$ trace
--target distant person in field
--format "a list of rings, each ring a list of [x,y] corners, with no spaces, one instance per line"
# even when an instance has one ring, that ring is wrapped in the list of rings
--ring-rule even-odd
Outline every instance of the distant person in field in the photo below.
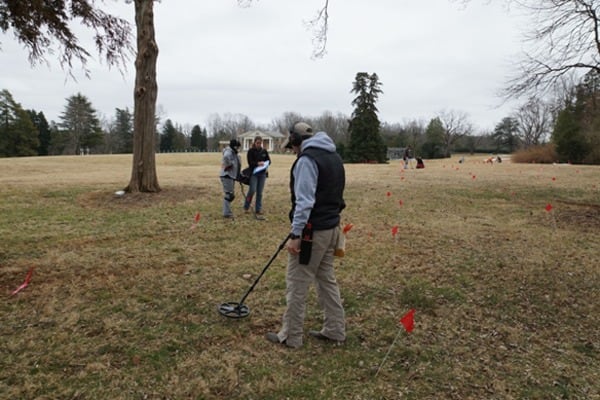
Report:
[[[263,192],[268,174],[266,168],[265,170],[252,174],[250,180],[249,189],[244,202],[244,208],[245,212],[249,212],[253,197],[256,193],[255,206],[255,213],[257,217],[262,216],[263,212],[262,204]],[[247,154],[247,161],[252,172],[255,168],[264,166],[266,161],[271,162],[268,151],[262,146],[263,142],[262,137],[258,136],[254,138],[252,147],[249,150]]]
[[[235,197],[235,183],[241,171],[241,160],[238,154],[239,149],[241,145],[239,141],[235,139],[232,139],[227,147],[223,150],[222,157],[222,161],[220,173],[220,178],[222,185],[224,194],[222,211],[224,218],[229,218],[233,219],[234,217],[231,207],[231,203]]]
[[[412,162],[414,157],[412,149],[410,145],[408,145],[405,149],[403,158],[404,162],[404,168],[408,170],[409,164],[412,169]]]
[[[417,169],[421,169],[425,168],[425,166],[422,158],[420,157],[418,157],[416,158],[417,162],[416,167]]]

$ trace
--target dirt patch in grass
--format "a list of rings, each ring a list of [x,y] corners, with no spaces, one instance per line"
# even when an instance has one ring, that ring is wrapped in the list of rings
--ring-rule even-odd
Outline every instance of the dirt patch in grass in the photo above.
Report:
[[[77,203],[83,207],[90,208],[112,208],[129,209],[155,207],[159,204],[176,204],[189,201],[196,201],[213,193],[209,188],[193,186],[178,186],[176,187],[166,187],[158,193],[145,193],[139,192],[120,195],[103,190],[83,193],[77,197]]]
[[[556,220],[557,224],[571,230],[580,230],[588,232],[592,232],[597,231],[600,226],[600,205],[568,203],[569,202],[560,202],[564,205],[556,214]]]

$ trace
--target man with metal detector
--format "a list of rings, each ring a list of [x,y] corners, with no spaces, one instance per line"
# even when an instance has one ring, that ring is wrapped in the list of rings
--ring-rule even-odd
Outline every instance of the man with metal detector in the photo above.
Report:
[[[220,178],[223,188],[224,195],[223,202],[223,217],[233,219],[234,217],[231,207],[231,203],[235,198],[235,183],[240,174],[241,166],[241,160],[238,154],[239,149],[241,145],[239,141],[235,139],[231,139],[228,147],[226,147],[223,151],[222,161],[220,173]]]
[[[324,322],[321,331],[309,331],[309,336],[320,340],[340,343],[345,341],[345,314],[340,295],[340,291],[335,277],[333,261],[336,244],[340,234],[340,213],[345,207],[343,196],[345,184],[345,170],[341,159],[331,138],[324,132],[313,133],[312,127],[303,122],[296,122],[290,129],[289,136],[283,146],[291,149],[297,154],[297,158],[291,170],[290,181],[292,208],[290,212],[291,230],[286,248],[289,254],[286,275],[286,299],[287,307],[282,318],[282,326],[278,333],[272,332],[267,333],[266,337],[269,341],[293,348],[299,348],[303,342],[303,328],[306,304],[306,298],[311,282],[315,283],[318,300],[324,314]]]

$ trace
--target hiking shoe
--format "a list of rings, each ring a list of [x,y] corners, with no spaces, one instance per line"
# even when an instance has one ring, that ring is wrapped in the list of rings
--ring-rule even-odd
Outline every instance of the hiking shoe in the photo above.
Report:
[[[250,209],[246,208],[244,208],[244,213],[249,214],[250,213]]]
[[[310,330],[308,333],[308,335],[314,338],[322,341],[331,343],[337,345],[341,345],[343,344],[345,340],[338,340],[332,339],[322,334],[320,331]]]
[[[229,219],[234,220],[234,215],[230,214],[231,215],[224,215],[223,218],[225,219]]]
[[[283,342],[281,341],[280,340],[277,334],[273,332],[268,332],[265,336],[265,338],[269,341],[273,343],[282,345],[289,348],[296,348],[293,346],[291,346],[287,344],[285,340]]]

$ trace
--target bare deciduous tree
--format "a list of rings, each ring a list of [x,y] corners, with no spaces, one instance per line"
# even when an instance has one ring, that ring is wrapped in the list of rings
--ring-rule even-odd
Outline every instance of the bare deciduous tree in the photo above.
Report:
[[[518,97],[531,93],[545,93],[561,83],[560,81],[571,74],[582,74],[591,70],[600,71],[600,18],[598,14],[600,10],[600,2],[596,0],[508,0],[527,12],[532,17],[531,30],[525,33],[524,40],[531,45],[532,50],[527,52],[524,59],[519,63],[519,71],[515,78],[510,81],[504,92],[505,97]]]
[[[280,118],[276,118],[272,120],[272,125],[281,133],[285,136],[287,136],[289,132],[289,128],[295,123],[299,121],[303,121],[307,123],[311,124],[310,119],[303,116],[297,113],[293,112],[285,112]]]
[[[318,9],[316,14],[311,20],[305,21],[305,26],[313,33],[313,49],[312,58],[314,59],[323,57],[326,53],[326,49],[329,25],[328,26],[329,18],[328,10],[329,4],[329,0],[324,0],[323,6],[319,9]],[[249,7],[254,0],[237,0],[238,4],[243,7]]]
[[[324,112],[313,121],[314,124],[313,128],[326,132],[336,143],[345,143],[349,140],[348,135],[349,116],[343,114],[339,112],[334,115],[331,111]]]
[[[322,58],[326,53],[326,47],[327,43],[329,15],[328,12],[329,0],[325,0],[323,7],[319,9],[314,18],[306,23],[307,27],[313,32],[313,51],[312,58]]]
[[[247,131],[255,129],[256,126],[252,120],[247,116],[243,114],[235,114],[227,113],[222,116],[220,114],[214,113],[209,116],[207,124],[209,135],[225,140],[225,139],[229,140],[237,137],[238,135]]]
[[[535,145],[541,144],[550,133],[552,127],[553,117],[552,108],[550,104],[535,97],[530,97],[527,102],[520,107],[515,113],[515,117],[518,122],[518,134],[522,141],[523,145],[526,149]]]
[[[472,124],[468,120],[468,116],[466,113],[452,110],[450,111],[443,111],[438,113],[438,117],[443,127],[444,131],[443,136],[446,156],[450,156],[450,151],[454,143],[460,138],[471,133],[473,130]]]

